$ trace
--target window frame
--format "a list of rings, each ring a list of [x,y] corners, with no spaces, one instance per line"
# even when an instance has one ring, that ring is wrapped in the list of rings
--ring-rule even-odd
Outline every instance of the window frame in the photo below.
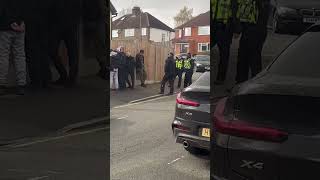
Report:
[[[210,26],[198,26],[198,34],[199,36],[210,35]],[[206,28],[207,32],[208,33],[200,33],[200,29],[202,28]]]
[[[206,42],[208,43],[198,43],[198,52],[206,52],[210,52],[210,42]],[[206,46],[206,50],[204,51],[203,51],[202,47],[205,46]]]
[[[112,38],[118,38],[119,36],[119,29],[116,29],[112,30]],[[113,35],[117,34],[116,35],[116,36]]]
[[[187,37],[192,36],[192,28],[190,27],[185,27],[184,30],[184,36],[189,36]],[[188,31],[189,32],[187,35],[186,31],[187,32],[187,29],[191,31]]]
[[[141,28],[141,35],[143,36],[147,36],[147,28]]]
[[[135,35],[135,29],[133,28],[129,28],[131,29],[125,29],[125,37],[134,37]],[[131,32],[130,33],[130,34],[127,33]],[[131,33],[132,32],[134,33]]]

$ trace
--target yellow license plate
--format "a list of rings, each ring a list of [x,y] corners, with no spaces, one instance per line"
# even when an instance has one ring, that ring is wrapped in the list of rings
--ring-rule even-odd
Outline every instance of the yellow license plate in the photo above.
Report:
[[[210,129],[208,128],[203,128],[202,131],[202,135],[203,137],[207,137],[210,138]]]

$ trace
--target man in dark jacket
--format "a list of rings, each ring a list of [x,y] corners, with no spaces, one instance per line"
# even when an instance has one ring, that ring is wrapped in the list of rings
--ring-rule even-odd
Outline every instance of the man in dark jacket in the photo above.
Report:
[[[142,87],[146,87],[145,83],[146,77],[146,73],[144,65],[144,50],[140,50],[140,51],[136,56],[136,72],[137,76],[141,81],[141,85]]]
[[[23,8],[24,8],[20,1],[14,0],[1,0],[0,5],[0,96],[7,92],[5,92],[7,83],[8,83],[7,78],[9,67],[9,63],[10,53],[15,65],[16,77],[18,88],[17,94],[22,95],[24,94],[24,87],[26,84],[26,71],[25,42],[24,44],[25,36],[25,30]]]
[[[136,64],[134,57],[133,58],[129,52],[127,58],[127,59],[128,75],[130,76],[131,84],[131,89],[134,89],[135,83],[135,77],[134,72]]]
[[[161,83],[161,85],[160,94],[164,94],[164,91],[166,83],[169,81],[170,85],[170,93],[167,95],[172,95],[174,90],[174,86],[175,72],[175,64],[174,57],[173,53],[170,53],[168,58],[167,59],[165,63],[165,74]]]
[[[63,85],[72,86],[76,84],[78,74],[79,54],[79,31],[78,33],[81,15],[81,2],[78,0],[67,0],[69,1],[61,0],[55,0],[54,3],[52,13],[52,22],[50,22],[50,56],[54,63],[56,68],[59,73],[60,78],[54,83],[58,85]],[[59,47],[62,41],[64,41],[68,54],[69,71],[68,73],[63,63],[57,56]]]
[[[123,90],[126,89],[126,75],[127,77],[126,68],[126,56],[124,52],[124,48],[123,47],[119,47],[118,49],[117,47],[117,53],[118,51],[116,58],[117,62],[118,61],[117,65],[118,63],[118,76],[119,86],[119,90]]]

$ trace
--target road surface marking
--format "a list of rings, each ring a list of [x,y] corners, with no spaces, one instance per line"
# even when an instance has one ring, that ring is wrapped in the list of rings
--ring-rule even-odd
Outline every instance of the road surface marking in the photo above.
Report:
[[[131,106],[142,104],[149,102],[155,101],[158,100],[163,99],[173,96],[177,95],[176,94],[175,92],[173,95],[167,96],[163,96],[156,98],[140,102],[132,103],[127,104],[114,107],[111,109],[118,109]]]
[[[117,118],[117,120],[120,120],[128,118],[130,116],[125,116]]]
[[[19,144],[13,145],[9,145],[5,147],[13,148],[16,148],[28,146],[35,144],[47,142],[51,141],[56,140],[62,139],[68,137],[72,137],[74,136],[88,134],[108,129],[108,127],[104,127],[102,128],[98,128],[90,130],[80,132],[76,132],[64,135],[52,137],[50,137],[43,139],[35,140],[30,142]]]
[[[130,104],[138,102],[149,99],[158,97],[163,96],[162,94],[158,94],[156,95],[155,95],[143,98],[131,101],[128,103]]]
[[[178,161],[178,160],[182,160],[181,159],[185,157],[183,156],[181,156],[181,157],[174,160],[168,163],[168,165],[172,164]]]
[[[43,176],[39,177],[30,178],[27,180],[39,180],[50,177],[48,176]]]
[[[88,125],[90,125],[101,122],[109,120],[108,119],[108,117],[98,117],[100,118],[95,118],[87,121],[83,121],[78,123],[76,123],[66,126],[60,130],[58,131],[61,132],[66,132],[76,128],[78,128]]]

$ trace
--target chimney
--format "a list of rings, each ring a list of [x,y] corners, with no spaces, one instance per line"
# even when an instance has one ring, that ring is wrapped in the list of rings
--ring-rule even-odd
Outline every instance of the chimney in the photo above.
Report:
[[[134,8],[133,6],[132,13],[133,14],[137,16],[140,15],[141,11],[140,7],[135,6]]]

